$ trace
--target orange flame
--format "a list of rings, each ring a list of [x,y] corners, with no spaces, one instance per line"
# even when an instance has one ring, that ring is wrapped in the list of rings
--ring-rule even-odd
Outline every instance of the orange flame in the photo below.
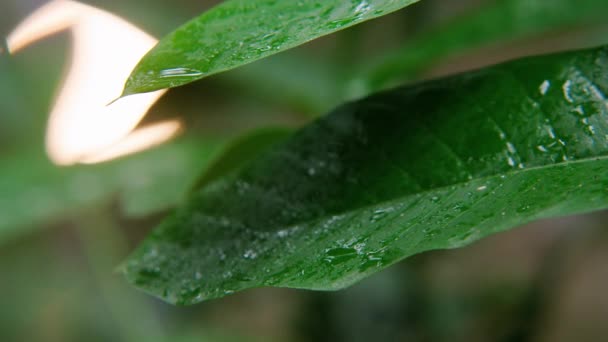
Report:
[[[13,53],[36,41],[65,29],[70,29],[73,34],[73,49],[71,65],[57,97],[49,118],[46,135],[46,148],[49,158],[58,165],[69,165],[79,163],[97,163],[140,151],[167,141],[176,135],[183,125],[177,120],[170,120],[139,129],[135,129],[152,105],[164,94],[165,90],[122,98],[108,105],[112,101],[120,96],[125,79],[143,55],[156,44],[157,40],[121,18],[102,10],[70,0],[55,0],[40,8],[27,18],[7,38],[9,51]]]

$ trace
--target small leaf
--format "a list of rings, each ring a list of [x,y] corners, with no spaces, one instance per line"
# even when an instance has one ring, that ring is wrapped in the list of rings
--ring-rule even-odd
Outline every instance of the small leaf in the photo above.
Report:
[[[272,286],[327,290],[342,289],[408,256],[431,249],[462,247],[483,237],[537,219],[584,212],[608,207],[608,104],[605,95],[608,90],[608,47],[526,59],[423,84],[394,89],[345,105],[293,135],[284,143],[275,146],[238,172],[212,182],[195,193],[187,203],[155,230],[122,266],[129,282],[172,303],[191,304],[253,287]]]
[[[315,0],[289,1],[262,0],[228,0],[208,11],[199,17],[187,23],[161,40],[159,44],[142,59],[126,83],[124,95],[150,91],[183,85],[210,75],[234,68],[294,47],[328,34],[392,12],[418,1],[414,0]]]

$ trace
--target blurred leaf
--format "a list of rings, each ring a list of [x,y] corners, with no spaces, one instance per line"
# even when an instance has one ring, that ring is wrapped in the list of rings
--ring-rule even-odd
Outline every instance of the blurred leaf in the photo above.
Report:
[[[141,156],[138,162],[133,161],[129,166],[125,165],[121,167],[125,172],[122,184],[118,184],[115,191],[121,193],[122,207],[126,215],[132,217],[142,217],[163,210],[171,209],[180,203],[193,185],[201,171],[206,169],[212,159],[224,144],[218,141],[208,140],[197,141],[191,140],[175,144],[171,147],[159,149],[155,154],[150,153],[147,157]],[[125,173],[129,172],[129,177]]]
[[[309,116],[317,116],[340,102],[338,97],[340,89],[338,77],[331,63],[324,59],[314,60],[307,56],[301,56],[287,52],[277,55],[237,69],[223,75],[219,80],[239,92],[239,96],[250,95],[263,99],[266,103],[279,104],[291,109],[303,112]]]
[[[0,241],[25,233],[41,225],[58,219],[77,210],[95,205],[116,195],[120,195],[124,212],[130,216],[140,216],[168,209],[176,205],[186,193],[218,147],[219,143],[206,141],[181,140],[146,152],[103,164],[60,168],[51,164],[40,151],[27,153],[23,152],[3,158],[3,165],[0,169],[0,187],[2,194],[0,200]]]
[[[12,63],[7,54],[2,52],[5,48],[1,45],[3,40],[0,40],[0,148],[6,146],[19,137],[23,120],[18,114],[20,109],[25,108],[23,97],[19,95],[19,89],[16,85],[17,72],[15,67]]]
[[[597,49],[531,58],[418,85],[399,88],[345,105],[294,135],[283,144],[274,147],[239,172],[213,182],[198,191],[141,245],[122,267],[127,279],[137,286],[172,303],[191,304],[253,287],[272,286],[328,290],[342,289],[406,257],[426,250],[461,247],[489,235],[541,218],[585,212],[608,207],[608,104],[604,95],[608,90],[608,48]]]
[[[605,15],[608,10],[608,1],[602,0],[502,0],[493,2],[419,36],[399,50],[382,57],[368,73],[356,82],[366,82],[364,93],[380,88],[394,82],[414,77],[439,60],[467,50],[503,41],[519,39],[548,32],[552,30],[571,28],[575,26],[598,24],[605,23]]]
[[[418,1],[419,0],[314,0],[292,1],[258,0],[228,0],[179,28],[161,40],[159,44],[141,60],[126,83],[124,95],[150,91],[182,85],[216,73],[231,69],[300,45],[319,37],[392,12]]]

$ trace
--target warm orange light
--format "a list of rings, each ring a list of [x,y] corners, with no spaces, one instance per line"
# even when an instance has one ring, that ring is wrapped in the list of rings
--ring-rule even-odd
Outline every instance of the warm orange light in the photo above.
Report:
[[[51,160],[58,165],[101,162],[139,151],[163,143],[177,134],[181,127],[181,122],[174,120],[139,129],[135,129],[153,104],[163,95],[165,91],[133,95],[107,105],[120,96],[126,78],[142,56],[156,44],[157,40],[121,18],[102,10],[70,0],[54,0],[39,9],[21,23],[7,38],[9,51],[13,53],[38,40],[65,29],[70,29],[73,34],[73,49],[72,62],[50,115],[46,136],[46,149]]]

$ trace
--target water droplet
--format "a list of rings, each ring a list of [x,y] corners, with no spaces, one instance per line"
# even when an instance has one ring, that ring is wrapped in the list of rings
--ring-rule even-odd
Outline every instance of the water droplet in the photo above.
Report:
[[[362,254],[362,252],[366,245],[366,244],[362,242],[360,243],[359,243],[354,246],[353,247],[357,254]]]
[[[477,189],[477,191],[483,191],[487,189],[487,186],[485,185],[481,185],[483,186],[479,186]]]
[[[468,231],[460,233],[460,234],[452,236],[449,240],[449,243],[456,247],[461,247],[467,245],[476,240],[479,238],[480,232],[478,229],[473,229]]]
[[[507,160],[508,164],[512,167],[515,167],[516,164],[514,159],[512,157],[508,157]]]
[[[563,85],[562,88],[564,96],[564,97],[569,103],[573,103],[574,101],[574,100],[571,95],[571,90],[572,82],[571,80],[567,80]]]
[[[546,95],[551,85],[550,82],[551,81],[545,80],[539,87],[540,92],[542,96]]]
[[[361,1],[363,2],[359,3],[355,9],[355,15],[357,15],[359,16],[368,12],[371,8],[370,4],[366,1]]]
[[[204,74],[203,73],[199,71],[194,69],[188,68],[178,67],[180,68],[174,68],[162,70],[160,73],[160,77],[162,78],[183,77],[196,77],[201,76]]]
[[[515,153],[517,152],[514,146],[511,142],[507,142],[507,148],[510,153]]]
[[[536,148],[540,151],[544,153],[547,153],[548,151],[548,149],[543,145],[538,145]]]
[[[555,131],[554,130],[552,126],[547,126],[549,125],[545,126],[545,128],[551,139],[555,139],[556,137]]]
[[[355,248],[343,247],[339,247],[335,248],[329,248],[325,250],[325,254],[324,261],[333,264],[345,262],[352,259],[357,256],[358,252]]]
[[[243,258],[253,260],[251,259],[255,259],[257,257],[257,253],[255,251],[251,250],[247,250],[243,255]]]
[[[384,208],[375,210],[374,211],[371,218],[370,219],[371,223],[375,223],[385,218],[389,213],[393,211],[393,209],[391,208]]]

